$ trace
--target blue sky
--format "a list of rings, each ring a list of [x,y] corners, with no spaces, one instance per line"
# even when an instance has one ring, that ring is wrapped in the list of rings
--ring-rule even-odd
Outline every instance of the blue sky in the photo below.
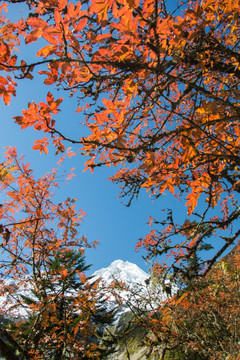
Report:
[[[61,201],[70,196],[78,199],[77,206],[85,211],[87,215],[81,227],[82,234],[87,236],[89,241],[100,240],[97,250],[91,249],[86,251],[86,262],[92,265],[91,271],[106,267],[114,260],[119,259],[136,263],[143,269],[147,271],[151,264],[146,264],[142,257],[145,252],[136,253],[135,246],[139,238],[143,237],[150,231],[146,221],[150,215],[159,219],[162,215],[161,208],[176,208],[176,214],[182,221],[186,215],[186,210],[182,204],[180,212],[179,209],[180,203],[170,195],[163,195],[161,199],[154,201],[143,191],[140,197],[129,208],[121,203],[125,200],[118,198],[119,190],[117,186],[107,179],[113,174],[115,168],[97,168],[92,175],[89,171],[83,173],[85,159],[78,155],[64,162],[62,172],[68,172],[73,166],[77,169],[73,172],[78,176],[67,184],[63,182],[56,196],[56,201]],[[48,86],[42,85],[44,77],[36,74],[34,80],[25,79],[18,82],[17,93],[8,107],[0,99],[2,127],[0,134],[0,145],[2,149],[0,159],[2,161],[5,146],[16,146],[19,154],[24,154],[27,162],[28,160],[35,172],[35,176],[40,176],[55,167],[58,160],[54,155],[54,150],[50,147],[48,156],[32,149],[34,140],[42,138],[43,134],[30,129],[22,130],[14,123],[13,116],[21,115],[22,109],[27,109],[28,102],[35,101],[45,101],[47,92],[51,90]],[[80,137],[87,134],[86,129],[79,126],[80,118],[75,114],[76,104],[73,100],[68,98],[67,93],[59,93],[59,97],[64,95],[64,106],[58,119],[58,129],[63,130],[65,135]],[[35,44],[25,47],[23,54],[18,54],[20,60],[22,56],[32,61],[35,51]],[[10,5],[11,16],[18,17],[23,5]],[[79,148],[71,147],[74,151]],[[67,148],[72,144],[66,144]]]
[[[92,175],[89,171],[83,172],[85,159],[78,155],[65,161],[60,172],[68,172],[74,166],[76,177],[67,183],[62,182],[55,198],[60,202],[69,196],[78,198],[77,206],[85,211],[87,215],[81,227],[82,234],[86,234],[90,242],[98,238],[99,242],[97,250],[91,249],[86,251],[86,262],[92,264],[92,271],[108,266],[113,260],[120,259],[134,262],[146,271],[150,265],[145,263],[141,256],[144,252],[136,253],[134,248],[139,238],[145,236],[149,230],[147,219],[150,215],[159,219],[162,215],[161,208],[174,207],[177,215],[184,213],[179,210],[180,203],[170,195],[163,195],[160,199],[153,201],[144,190],[138,199],[129,207],[123,206],[124,199],[118,198],[119,192],[118,186],[108,180],[115,168],[111,169],[104,167],[96,169]],[[31,129],[21,130],[19,126],[14,123],[13,116],[21,114],[21,110],[27,107],[27,103],[33,99],[44,100],[46,89],[37,81],[22,81],[18,87],[17,94],[9,106],[5,106],[1,100],[2,131],[0,133],[0,139],[1,149],[5,146],[16,146],[19,154],[25,154],[25,160],[29,161],[35,172],[35,176],[40,176],[54,167],[59,159],[53,155],[54,150],[50,147],[48,156],[32,149],[33,142],[42,135]],[[65,96],[65,106],[68,110],[61,114],[62,129],[72,135],[74,134],[74,126],[71,121],[74,115],[71,110],[71,101]],[[4,149],[1,150],[1,161],[2,161]],[[78,148],[72,147],[73,151]],[[185,210],[182,204],[181,208]]]
[[[144,237],[150,230],[147,221],[150,215],[158,220],[164,219],[164,215],[161,210],[165,208],[173,209],[175,219],[177,223],[183,222],[187,217],[187,209],[183,202],[179,202],[168,192],[156,200],[151,200],[144,189],[138,199],[132,203],[131,208],[123,205],[124,199],[118,198],[119,190],[117,186],[108,180],[117,168],[96,168],[92,175],[89,171],[83,172],[85,159],[78,152],[78,155],[66,160],[61,170],[67,173],[74,167],[76,178],[67,183],[62,183],[56,195],[56,201],[61,202],[68,197],[77,198],[77,206],[87,213],[86,217],[80,229],[82,235],[86,235],[89,241],[100,240],[97,249],[90,249],[86,251],[86,263],[92,265],[90,273],[103,267],[109,266],[112,261],[119,259],[135,263],[147,272],[151,264],[146,264],[141,255],[146,255],[143,251],[136,253],[135,246],[140,237]],[[52,91],[51,88],[42,84],[45,77],[37,74],[33,80],[26,79],[18,81],[17,96],[12,98],[11,104],[6,107],[0,98],[2,129],[0,136],[0,145],[2,149],[0,153],[0,161],[3,161],[4,146],[16,146],[19,154],[23,154],[30,163],[35,172],[35,176],[39,177],[56,166],[58,158],[54,156],[54,149],[50,147],[48,156],[32,149],[34,140],[41,138],[45,135],[30,129],[21,130],[19,126],[14,123],[13,116],[21,115],[22,109],[27,109],[28,102],[35,101],[45,101],[48,91]],[[79,124],[82,120],[79,114],[75,115],[76,102],[68,97],[67,92],[54,92],[54,97],[64,97],[61,113],[57,117],[57,128],[67,136],[77,139],[88,134],[88,130]],[[22,54],[18,53],[19,59],[27,57],[29,61],[33,60],[36,47],[35,44],[24,48]],[[15,10],[13,14],[15,18],[17,11],[22,9],[22,4],[10,6]],[[77,151],[78,147],[71,146],[73,151]],[[72,145],[65,143],[67,148]]]
[[[85,211],[87,215],[81,228],[82,234],[87,236],[90,242],[99,239],[99,245],[97,250],[92,249],[86,251],[86,260],[88,264],[93,264],[92,271],[108,266],[113,261],[117,259],[127,260],[135,263],[146,271],[152,264],[146,264],[142,258],[145,252],[136,253],[135,246],[139,238],[144,237],[150,229],[146,222],[150,215],[159,220],[164,216],[160,210],[167,208],[173,208],[177,222],[183,221],[187,216],[187,209],[169,193],[154,201],[143,190],[139,198],[128,208],[121,203],[125,200],[118,198],[119,190],[117,186],[107,179],[114,173],[115,168],[97,168],[92,175],[89,171],[83,173],[84,163],[87,159],[77,155],[65,161],[61,172],[68,172],[73,167],[77,168],[74,172],[78,176],[67,184],[63,182],[57,194],[56,201],[62,201],[69,196],[78,199],[77,206]],[[47,156],[31,149],[35,139],[43,138],[43,134],[30,129],[22,130],[14,123],[13,116],[21,115],[22,109],[27,109],[27,104],[33,100],[36,102],[45,101],[47,92],[53,89],[42,84],[45,77],[36,74],[34,80],[25,79],[18,82],[17,95],[8,107],[0,100],[2,123],[2,130],[0,134],[0,146],[16,146],[19,154],[24,154],[34,170],[36,176],[40,176],[55,167],[58,160],[54,155],[54,151],[51,147]],[[73,99],[69,99],[67,93],[55,92],[54,96],[59,97],[63,96],[64,100],[60,115],[57,116],[57,128],[63,131],[65,135],[76,139],[87,134],[87,130],[79,125],[81,118],[75,114],[76,104]],[[19,58],[24,57],[31,61],[36,49],[35,44],[23,48],[23,53],[18,54]],[[22,9],[22,4],[10,6],[15,11],[10,14],[16,17],[18,11]],[[72,146],[74,152],[79,148]],[[2,150],[0,157],[4,156]],[[66,144],[67,148],[72,144]]]
[[[86,251],[86,260],[88,264],[92,264],[92,271],[108,266],[113,260],[120,259],[136,263],[143,269],[147,271],[151,264],[146,264],[142,257],[145,252],[136,253],[135,246],[139,238],[144,236],[150,231],[146,221],[150,215],[159,219],[162,215],[161,208],[175,208],[176,214],[183,220],[187,215],[183,203],[179,212],[180,203],[170,195],[164,195],[158,200],[153,201],[144,190],[138,199],[134,201],[131,207],[126,207],[121,203],[125,200],[118,198],[119,192],[118,186],[107,180],[116,168],[97,168],[92,175],[89,171],[83,172],[86,159],[78,155],[65,161],[61,171],[69,172],[72,167],[77,168],[74,172],[77,176],[67,184],[63,182],[57,194],[56,200],[60,202],[69,196],[78,199],[77,206],[85,211],[87,215],[81,227],[82,234],[87,236],[90,242],[99,239],[97,250],[91,249]],[[50,147],[48,156],[32,149],[33,141],[44,136],[31,129],[21,130],[18,125],[14,123],[13,116],[21,115],[22,109],[26,109],[28,102],[35,100],[36,102],[45,100],[49,87],[40,84],[43,79],[37,75],[34,80],[24,80],[19,82],[16,95],[9,106],[4,105],[2,99],[0,103],[1,108],[2,128],[0,135],[0,143],[2,150],[0,155],[2,161],[5,146],[16,146],[19,154],[24,154],[26,159],[31,165],[35,172],[35,176],[40,176],[55,167],[58,160],[54,155],[54,150]],[[58,124],[65,133],[71,136],[75,134],[79,137],[85,133],[86,129],[78,127],[80,119],[75,115],[73,100],[68,98],[67,93],[59,94],[59,97],[64,95],[64,106],[58,120]],[[76,151],[79,147],[71,148]],[[67,148],[72,144],[66,144]]]

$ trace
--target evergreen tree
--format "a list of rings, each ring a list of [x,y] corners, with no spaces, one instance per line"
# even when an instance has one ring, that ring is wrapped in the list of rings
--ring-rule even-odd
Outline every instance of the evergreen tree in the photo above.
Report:
[[[84,256],[80,253],[72,250],[64,253],[60,252],[54,257],[47,262],[41,284],[44,292],[39,289],[32,289],[32,297],[22,295],[22,299],[26,305],[34,309],[27,321],[22,323],[15,334],[19,337],[19,341],[24,343],[28,353],[33,353],[40,358],[53,360],[80,359],[89,359],[91,358],[100,359],[112,349],[113,339],[104,339],[104,330],[107,325],[111,324],[114,316],[113,312],[107,312],[104,302],[101,302],[97,282],[93,283],[86,277],[85,271],[89,269],[91,265],[86,265]],[[90,324],[87,328],[80,325],[84,322]]]

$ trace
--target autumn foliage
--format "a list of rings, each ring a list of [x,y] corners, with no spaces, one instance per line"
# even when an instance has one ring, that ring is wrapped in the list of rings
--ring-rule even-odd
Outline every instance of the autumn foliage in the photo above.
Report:
[[[219,250],[208,262],[203,261],[203,268],[209,269],[220,255],[238,238],[239,229],[233,225],[239,216],[238,202],[234,195],[239,194],[239,54],[239,1],[190,1],[170,10],[164,1],[112,1],[71,2],[66,0],[38,1],[9,1],[10,11],[18,2],[26,4],[24,16],[15,22],[11,22],[11,12],[7,15],[7,2],[1,4],[1,93],[5,104],[9,104],[16,91],[17,82],[23,79],[32,79],[36,71],[43,76],[43,81],[49,88],[45,100],[39,103],[31,102],[21,115],[16,115],[15,120],[23,129],[30,126],[45,133],[43,137],[35,142],[33,148],[47,153],[50,141],[55,146],[57,153],[65,151],[64,141],[79,145],[82,154],[90,156],[85,165],[91,170],[100,165],[117,166],[117,171],[111,180],[122,184],[122,194],[130,196],[130,201],[144,188],[154,197],[158,198],[166,191],[184,199],[190,219],[180,225],[166,219],[162,230],[155,230],[139,244],[146,248],[149,257],[168,252],[173,261],[172,267],[201,249],[207,235],[223,237]],[[84,119],[90,132],[88,136],[68,138],[58,130],[57,116],[64,100],[55,93],[55,87],[76,99],[76,118]],[[15,49],[21,49],[23,41],[27,46],[33,43],[39,44],[35,60],[30,63],[24,60],[24,54],[18,55]],[[181,251],[168,243],[173,236],[181,237]],[[232,236],[227,230],[233,227]]]
[[[17,158],[16,148],[10,148],[5,154],[5,161],[1,164],[0,173],[1,205],[0,210],[1,258],[0,262],[1,274],[0,290],[1,300],[0,310],[2,318],[8,318],[20,321],[7,330],[0,324],[0,354],[11,360],[20,359],[45,359],[51,357],[55,359],[70,359],[77,358],[96,359],[100,358],[100,348],[97,343],[99,323],[94,320],[99,310],[96,302],[99,296],[97,292],[97,283],[90,285],[85,273],[84,252],[86,248],[94,245],[88,243],[86,237],[79,234],[79,228],[85,213],[76,209],[75,199],[68,199],[58,204],[53,201],[54,191],[58,185],[57,168],[38,179],[35,178],[29,164],[24,162],[23,158]]]
[[[161,265],[156,264],[160,273],[185,280],[206,275],[221,256],[238,240],[240,232],[238,224],[240,210],[238,201],[240,189],[239,160],[240,147],[239,102],[240,93],[239,26],[239,1],[220,0],[187,1],[170,8],[164,0],[93,0],[89,1],[47,0],[7,0],[1,2],[0,33],[0,94],[5,104],[10,104],[12,97],[17,95],[17,82],[32,80],[37,72],[42,76],[42,81],[48,88],[42,102],[29,102],[28,107],[14,117],[16,123],[23,129],[31,127],[43,134],[34,144],[33,148],[47,154],[50,143],[55,149],[57,154],[65,152],[65,143],[74,144],[86,158],[85,168],[93,171],[96,166],[116,166],[116,171],[111,180],[122,185],[122,195],[129,197],[128,206],[143,188],[155,199],[167,191],[183,201],[187,209],[186,222],[176,223],[173,210],[167,210],[165,219],[149,219],[152,230],[144,239],[139,240],[136,248],[145,248],[147,260],[166,254],[168,262]],[[61,132],[57,122],[66,94],[75,100],[76,121],[83,123],[88,130],[88,135],[82,137],[81,132],[70,137]],[[6,227],[2,228],[2,235],[6,242],[5,249],[18,260],[21,253],[16,243],[14,249],[8,250],[13,241],[22,241],[21,223],[10,230]],[[31,237],[43,214],[42,207],[35,203],[30,206],[35,213],[22,221],[28,221]],[[73,210],[71,203],[64,203],[63,207],[51,209],[51,213],[58,217],[67,211],[67,219]],[[12,210],[25,206],[12,190],[10,205]],[[32,61],[26,59],[23,51],[34,43],[37,49]],[[11,12],[20,3],[25,8],[18,20],[11,20]],[[9,274],[17,275],[25,269],[23,263],[9,269]],[[50,210],[47,200],[49,195],[48,190],[42,195],[48,215]],[[23,198],[28,191],[25,184],[18,183]],[[34,251],[38,253],[43,248],[39,238]],[[75,241],[74,231],[66,242]],[[63,224],[67,236],[70,228]],[[51,232],[48,238],[57,241]],[[6,176],[11,183],[11,171]],[[14,238],[10,237],[8,231],[15,233]],[[209,256],[204,252],[212,249]],[[65,221],[65,214],[60,223]]]
[[[179,359],[188,360],[194,359],[198,360],[203,359],[215,360],[220,359],[229,359],[234,360],[239,359],[240,349],[239,343],[240,335],[239,294],[240,287],[239,268],[239,245],[226,257],[225,257],[215,265],[204,279],[196,279],[175,294],[161,305],[157,311],[151,312],[148,318],[142,319],[141,326],[145,328],[148,334],[145,340],[152,354],[155,353],[162,359],[167,359],[175,360]]]

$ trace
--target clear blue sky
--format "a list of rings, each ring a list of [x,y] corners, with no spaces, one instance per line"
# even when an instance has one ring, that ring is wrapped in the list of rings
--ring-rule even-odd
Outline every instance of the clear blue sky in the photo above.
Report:
[[[168,207],[173,207],[183,220],[186,215],[184,206],[179,212],[180,203],[169,194],[156,201],[151,200],[144,190],[139,198],[128,208],[122,204],[123,199],[118,198],[119,191],[118,186],[107,180],[115,169],[103,167],[96,169],[92,175],[89,171],[83,172],[85,159],[78,155],[66,160],[61,171],[68,171],[73,167],[77,167],[74,172],[77,176],[67,184],[63,182],[57,195],[57,200],[61,201],[69,196],[78,198],[78,206],[88,213],[82,225],[82,233],[87,235],[89,242],[99,238],[99,245],[97,250],[87,250],[87,263],[93,264],[92,271],[108,266],[111,262],[117,259],[127,260],[135,263],[146,271],[150,265],[145,263],[141,256],[143,253],[136,253],[134,248],[139,238],[145,236],[149,230],[147,219],[150,215],[159,219],[162,215],[161,209]],[[54,150],[50,147],[48,156],[31,149],[35,139],[43,137],[42,133],[37,133],[31,129],[21,130],[19,126],[13,122],[12,116],[21,115],[21,109],[26,109],[29,101],[44,101],[49,88],[41,85],[39,79],[33,80],[24,80],[18,85],[17,94],[9,106],[5,106],[0,99],[2,127],[0,134],[0,142],[1,148],[5,146],[16,146],[19,154],[24,154],[34,170],[36,176],[40,176],[55,167],[58,159],[54,155]],[[61,128],[68,134],[80,137],[83,130],[78,126],[79,119],[75,116],[72,101],[68,99],[67,94],[63,94],[65,104],[59,120],[62,124]],[[3,156],[4,149],[1,149],[1,161]],[[71,147],[74,151],[79,148]]]
[[[57,195],[57,200],[62,201],[68,196],[78,198],[78,206],[86,212],[87,216],[82,226],[82,235],[86,234],[90,242],[99,238],[99,245],[97,250],[88,250],[86,254],[87,263],[93,264],[92,271],[108,266],[111,262],[117,259],[127,260],[135,263],[146,271],[150,265],[145,263],[141,256],[144,252],[136,253],[134,248],[139,238],[145,236],[149,230],[146,219],[150,216],[160,219],[162,215],[161,208],[173,208],[180,222],[186,217],[186,208],[170,195],[165,195],[157,201],[150,200],[144,190],[138,200],[134,202],[129,209],[122,204],[123,199],[118,199],[119,188],[107,180],[115,169],[102,168],[95,170],[93,174],[89,172],[83,172],[85,159],[79,155],[73,157],[65,162],[63,170],[69,171],[71,167],[76,167],[75,174],[78,176],[67,184],[63,183]],[[2,130],[0,134],[0,146],[16,146],[19,154],[23,153],[35,171],[36,176],[40,176],[55,167],[58,159],[53,155],[54,151],[51,147],[48,155],[40,155],[38,151],[32,150],[33,141],[44,136],[30,129],[22,130],[14,123],[12,116],[21,115],[21,109],[26,109],[29,101],[45,101],[46,95],[50,88],[40,84],[45,77],[37,75],[34,80],[25,79],[20,82],[17,89],[17,96],[13,98],[10,105],[6,106],[0,100],[2,124]],[[85,134],[85,129],[79,126],[80,119],[75,115],[76,103],[75,107],[72,100],[68,98],[67,93],[59,93],[59,97],[64,95],[64,107],[58,119],[58,128],[62,129],[66,135],[79,137]],[[31,60],[35,44],[27,53],[27,57]],[[14,5],[14,10],[21,7]],[[1,158],[4,154],[2,149]]]
[[[91,272],[107,266],[113,261],[119,259],[135,263],[147,272],[151,264],[146,264],[142,258],[145,252],[135,253],[135,246],[139,238],[144,237],[150,230],[147,224],[147,220],[150,215],[160,221],[164,215],[161,210],[165,208],[173,208],[175,221],[181,223],[187,216],[187,210],[184,204],[175,199],[171,194],[167,193],[157,200],[152,201],[143,189],[140,197],[128,208],[122,204],[123,199],[118,199],[119,189],[107,179],[114,173],[115,168],[97,168],[92,175],[89,171],[83,172],[86,159],[79,155],[65,161],[62,171],[68,172],[72,167],[76,167],[75,174],[78,176],[67,184],[62,183],[55,200],[60,202],[69,197],[78,198],[77,206],[85,211],[87,215],[81,227],[82,235],[87,235],[89,242],[99,239],[99,245],[97,250],[91,249],[86,251],[86,260],[88,264],[92,264]],[[4,146],[16,146],[19,154],[24,154],[34,170],[36,176],[40,176],[55,167],[58,160],[54,155],[54,150],[50,147],[48,156],[32,149],[33,141],[40,138],[45,134],[37,132],[31,129],[23,130],[13,122],[12,116],[21,115],[22,109],[27,109],[27,103],[33,100],[36,102],[45,101],[47,92],[53,90],[49,87],[42,84],[44,76],[37,75],[33,80],[20,80],[17,89],[17,96],[13,98],[10,105],[6,107],[0,99],[2,125],[0,135],[0,161],[3,160]],[[63,107],[60,115],[56,117],[57,121],[57,128],[63,131],[66,136],[78,138],[87,134],[87,130],[79,125],[81,119],[79,114],[75,115],[76,105],[73,99],[69,99],[67,93],[59,92],[53,96],[64,97]],[[33,60],[36,47],[35,44],[23,48],[23,52],[18,54],[20,59],[27,56],[29,61]],[[12,17],[17,18],[17,12],[22,9],[22,4],[10,5]],[[176,2],[169,0],[169,7],[173,8]],[[72,147],[75,152],[78,148]],[[66,144],[67,148],[72,144]]]
[[[85,159],[78,155],[65,161],[61,170],[68,172],[73,166],[77,169],[73,172],[78,176],[67,183],[62,182],[56,198],[59,202],[69,196],[78,198],[77,206],[88,213],[81,227],[82,233],[87,235],[89,242],[99,238],[99,245],[96,250],[87,250],[87,263],[93,264],[92,271],[108,266],[113,261],[117,259],[127,260],[135,263],[146,271],[150,265],[145,263],[141,256],[144,252],[136,253],[134,248],[139,238],[145,236],[149,230],[147,219],[150,215],[159,219],[162,215],[161,209],[168,207],[174,207],[178,216],[181,212],[181,219],[184,219],[185,207],[181,206],[183,210],[179,211],[180,203],[170,195],[163,195],[161,199],[152,201],[144,190],[139,198],[129,207],[122,205],[124,199],[118,198],[119,191],[118,186],[107,180],[115,169],[103,167],[96,169],[92,175],[89,171],[83,172]],[[54,150],[50,147],[48,156],[32,149],[33,141],[40,138],[42,134],[30,129],[22,130],[14,123],[13,116],[21,114],[22,108],[27,108],[27,103],[34,98],[39,99],[44,94],[41,100],[44,100],[45,92],[38,82],[28,80],[22,82],[17,90],[17,95],[9,106],[5,106],[1,100],[2,131],[0,133],[0,140],[1,148],[5,146],[16,146],[19,154],[24,154],[26,159],[34,170],[36,176],[40,176],[55,167],[58,159],[53,155]],[[71,111],[71,103],[66,96],[66,106],[68,110],[61,114],[62,128],[73,135],[74,127],[71,122],[74,115]],[[2,162],[4,149],[2,149],[0,158]],[[72,147],[73,151],[78,148]]]

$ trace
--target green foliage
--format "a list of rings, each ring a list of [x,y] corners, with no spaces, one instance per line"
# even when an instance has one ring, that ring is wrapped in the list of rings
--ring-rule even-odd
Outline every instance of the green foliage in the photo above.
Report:
[[[88,350],[95,351],[97,359],[102,358],[102,355],[109,353],[112,345],[110,339],[106,340],[109,348],[107,350],[103,334],[105,327],[113,321],[113,314],[107,311],[103,303],[98,302],[99,296],[97,291],[97,287],[91,287],[84,273],[90,266],[85,264],[85,260],[82,254],[74,251],[68,251],[65,253],[58,253],[57,256],[49,260],[46,267],[45,275],[41,281],[42,289],[31,289],[32,296],[21,295],[22,299],[26,307],[34,309],[27,320],[19,323],[10,325],[9,329],[16,337],[20,344],[24,344],[28,352],[34,351],[38,353],[39,359],[59,360],[76,359],[90,359],[92,355]],[[87,331],[81,327],[81,323],[88,321],[88,326]],[[63,273],[67,275],[62,276]]]

